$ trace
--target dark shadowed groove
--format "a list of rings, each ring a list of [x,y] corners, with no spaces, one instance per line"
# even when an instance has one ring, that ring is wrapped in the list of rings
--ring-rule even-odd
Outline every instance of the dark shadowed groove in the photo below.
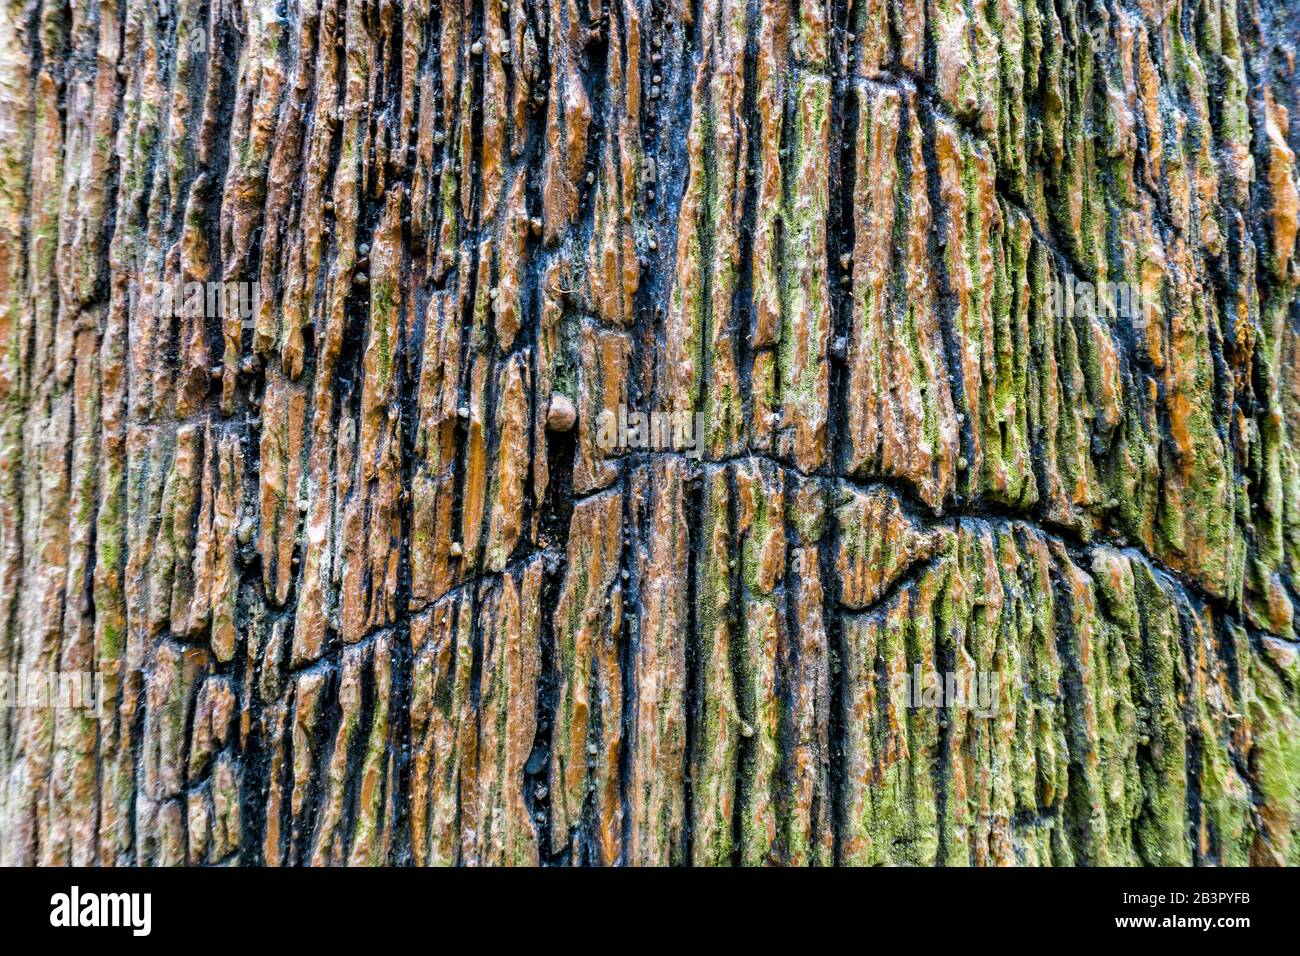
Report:
[[[627,532],[634,527],[636,511],[631,492],[636,475],[631,469],[623,468],[617,488],[621,509],[621,534],[618,564],[620,579],[625,572],[629,577],[622,585],[615,583],[614,588],[623,587],[623,631],[617,654],[621,709],[618,715],[621,741],[618,766],[619,803],[622,814],[619,863],[626,865],[631,858],[630,847],[633,816],[631,803],[632,753],[635,742],[636,686],[635,677],[636,659],[642,643],[642,616],[627,614],[628,608],[640,608],[638,598],[641,585],[636,552],[641,543],[640,535]],[[646,502],[647,523],[653,523],[653,498],[658,492],[654,485],[652,472],[646,472],[646,486],[651,492],[651,502]],[[598,708],[592,708],[601,729],[611,717]],[[607,602],[605,626],[612,628],[613,622],[608,620],[611,611]]]
[[[568,860],[568,845],[556,853],[551,843],[552,812],[549,798],[552,736],[556,708],[555,641],[553,613],[558,603],[560,586],[566,569],[558,558],[553,570],[548,566],[542,585],[539,667],[539,678],[536,696],[536,725],[534,741],[525,768],[523,783],[525,804],[536,827],[540,865],[560,865]]]
[[[742,719],[753,720],[753,703],[746,694],[745,653],[748,637],[742,560],[731,559],[726,573],[728,581],[728,605],[724,613],[728,616],[730,625],[729,663],[736,695],[737,709]],[[732,847],[732,866],[740,865],[743,858],[744,809],[748,788],[747,780],[753,761],[753,738],[742,735],[737,740],[733,789]],[[742,554],[742,542],[740,538],[737,484],[734,467],[728,466],[723,468],[727,489],[727,518],[730,555]]]
[[[1055,615],[1054,636],[1057,654],[1062,664],[1060,683],[1066,720],[1068,765],[1066,799],[1062,809],[1062,820],[1075,862],[1087,865],[1095,863],[1083,849],[1092,843],[1092,808],[1088,805],[1084,783],[1084,765],[1091,751],[1086,723],[1088,689],[1084,685],[1082,667],[1076,647],[1077,639],[1071,615],[1071,604],[1057,562],[1049,563],[1050,597]]]
[[[843,285],[841,277],[852,274],[839,266],[843,256],[853,257],[857,240],[854,207],[858,131],[860,120],[860,84],[852,76],[851,49],[845,36],[851,21],[853,0],[836,0],[831,21],[835,33],[830,46],[838,68],[834,70],[832,102],[826,273],[831,303],[830,362],[827,439],[829,470],[833,473],[845,472],[848,437],[848,396],[850,381],[846,346],[853,331],[853,287]],[[846,683],[848,650],[842,614],[842,582],[834,564],[840,545],[840,524],[838,516],[838,486],[833,482],[819,482],[826,501],[826,528],[819,550],[819,576],[823,586],[823,620],[827,638],[830,692],[827,740],[829,745],[828,764],[833,863],[842,863],[847,810],[845,780],[850,727],[847,710],[848,690]]]
[[[746,31],[743,70],[742,121],[744,152],[739,158],[741,180],[743,184],[738,230],[738,250],[737,279],[732,311],[736,327],[732,338],[736,342],[742,422],[753,422],[754,397],[752,377],[754,358],[753,335],[756,312],[754,301],[754,233],[757,223],[758,168],[761,155],[761,124],[757,106],[757,63],[759,55],[761,0],[749,0],[746,13]]]
[[[685,515],[687,522],[687,598],[688,630],[685,651],[684,697],[685,713],[684,794],[682,862],[692,866],[694,862],[695,797],[694,780],[704,702],[703,673],[701,665],[703,636],[698,604],[700,563],[708,548],[707,525],[704,519],[704,483],[710,480],[708,471],[696,464],[685,486]]]
[[[824,490],[827,500],[827,534],[823,535],[823,546],[819,548],[819,573],[824,586],[824,602],[823,611],[828,647],[828,665],[830,670],[829,757],[829,784],[830,788],[833,862],[839,866],[843,861],[843,842],[847,829],[846,758],[849,744],[848,693],[846,673],[849,658],[842,601],[843,582],[835,567],[835,555],[839,553],[841,529],[838,514],[838,491],[835,485],[828,485]]]

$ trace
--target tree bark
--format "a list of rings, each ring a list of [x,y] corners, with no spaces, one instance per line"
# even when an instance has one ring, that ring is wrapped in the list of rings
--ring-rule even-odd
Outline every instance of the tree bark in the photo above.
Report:
[[[1300,861],[1300,297],[1296,238],[1300,12],[1292,0],[1072,4],[1032,0],[150,0],[1,0],[0,23],[0,589],[0,864],[1294,864]],[[94,687],[94,707],[63,706],[62,687]]]

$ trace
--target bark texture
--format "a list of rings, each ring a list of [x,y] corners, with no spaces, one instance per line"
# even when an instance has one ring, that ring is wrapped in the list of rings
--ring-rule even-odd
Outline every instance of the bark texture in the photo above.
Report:
[[[1300,10],[1289,0],[496,0],[0,0],[0,666],[9,673],[94,671],[106,690],[103,717],[57,706],[0,709],[0,863],[91,864],[829,864],[1300,863],[1300,264],[1296,244]],[[703,452],[604,447],[602,410],[700,412]],[[917,670],[1000,675],[997,715],[908,706],[894,677]],[[163,314],[156,289],[173,282],[258,282],[256,313]],[[1151,289],[1137,316],[1061,308],[1055,292],[1087,281]]]

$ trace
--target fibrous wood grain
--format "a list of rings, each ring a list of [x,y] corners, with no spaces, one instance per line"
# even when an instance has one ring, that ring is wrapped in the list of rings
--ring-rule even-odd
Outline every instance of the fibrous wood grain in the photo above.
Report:
[[[1300,253],[1297,249],[1300,12],[1292,0],[113,0],[0,0],[0,664],[9,697],[0,713],[0,864],[1300,864]],[[995,712],[921,705],[899,689],[922,672],[994,680]],[[17,700],[22,678],[93,674],[99,711]],[[170,310],[170,290],[249,290],[256,296]],[[1101,308],[1101,289],[1138,290],[1135,308]],[[674,426],[627,438],[634,412]]]

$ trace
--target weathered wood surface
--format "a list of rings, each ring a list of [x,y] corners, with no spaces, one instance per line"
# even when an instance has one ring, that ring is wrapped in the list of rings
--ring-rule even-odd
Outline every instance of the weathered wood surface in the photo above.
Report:
[[[692,0],[127,0],[2,2],[0,31],[0,668],[102,675],[106,714],[28,706],[0,710],[0,864],[1300,863],[1300,316],[1296,238],[1300,11],[1291,0]],[[702,414],[704,455],[602,448],[599,413],[619,406]],[[997,717],[905,706],[891,677],[917,668],[1000,675]],[[164,315],[154,290],[173,282],[259,282],[256,314]],[[1053,290],[1085,281],[1151,289],[1140,316],[1054,309]],[[547,430],[553,395],[573,403],[573,430]]]

